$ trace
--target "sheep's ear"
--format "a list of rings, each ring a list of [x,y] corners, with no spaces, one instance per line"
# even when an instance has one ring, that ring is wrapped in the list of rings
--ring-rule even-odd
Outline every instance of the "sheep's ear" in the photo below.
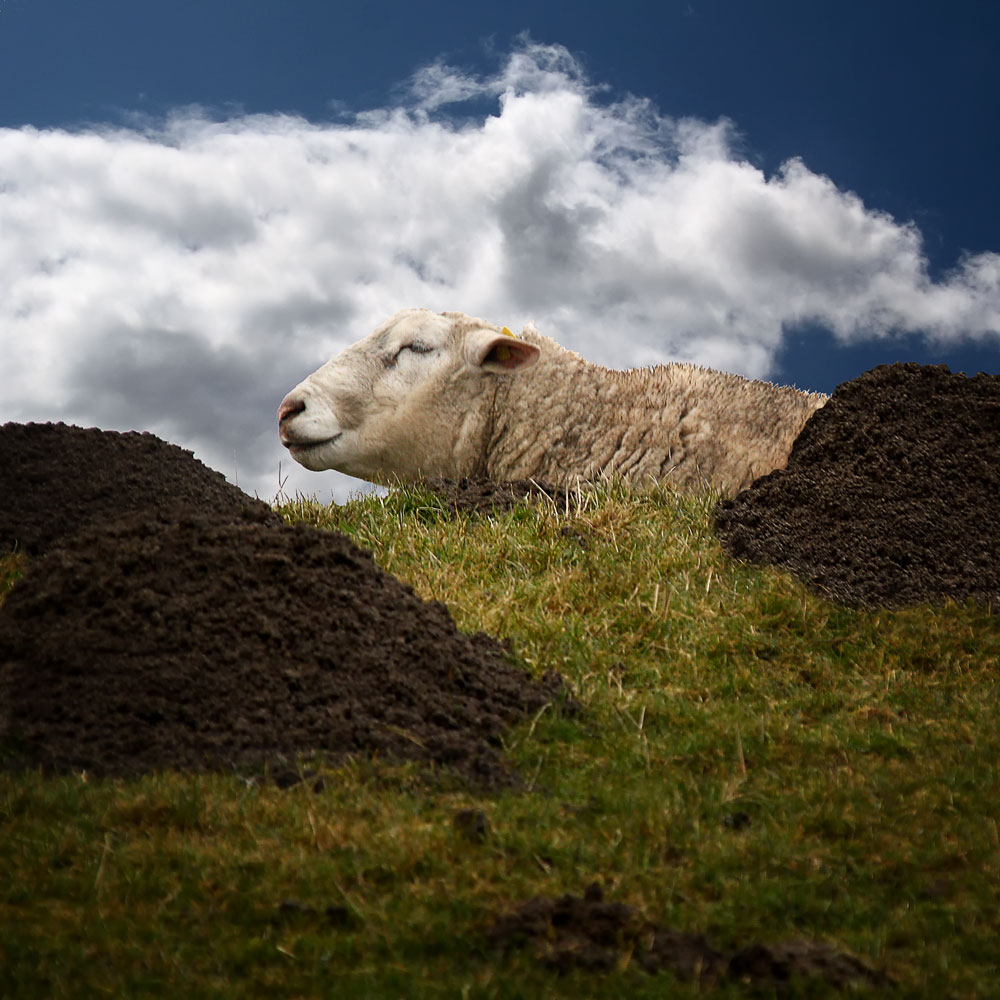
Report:
[[[465,347],[466,359],[471,366],[502,373],[511,373],[527,368],[536,363],[541,352],[538,347],[517,338],[508,332],[500,333],[484,330],[479,330],[468,333]]]

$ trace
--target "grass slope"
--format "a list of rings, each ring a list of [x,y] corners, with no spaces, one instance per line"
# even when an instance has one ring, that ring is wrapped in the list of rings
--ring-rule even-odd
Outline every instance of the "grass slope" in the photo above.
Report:
[[[616,973],[555,975],[523,951],[500,956],[484,944],[493,915],[530,896],[580,892],[592,880],[662,925],[703,932],[719,947],[805,938],[823,940],[890,969],[905,996],[995,996],[1000,918],[998,914],[1000,711],[997,700],[998,619],[973,606],[872,613],[840,608],[812,596],[788,576],[727,561],[711,532],[712,497],[689,499],[608,485],[561,510],[539,502],[491,519],[448,519],[435,497],[411,489],[328,508],[300,499],[283,506],[284,517],[346,532],[424,597],[446,601],[462,628],[510,638],[518,656],[535,671],[558,669],[571,683],[586,712],[572,720],[547,710],[511,732],[508,749],[529,789],[490,797],[424,778],[414,767],[358,761],[330,770],[323,790],[250,786],[233,777],[163,774],[125,783],[14,773],[0,776],[0,996],[23,997],[649,997],[701,995],[698,987],[644,974],[624,957]],[[482,843],[463,837],[452,820],[464,808],[485,812],[491,831]],[[22,559],[0,562],[0,590],[21,569]],[[718,997],[746,995],[740,983],[715,988]],[[814,982],[801,995],[826,995]]]

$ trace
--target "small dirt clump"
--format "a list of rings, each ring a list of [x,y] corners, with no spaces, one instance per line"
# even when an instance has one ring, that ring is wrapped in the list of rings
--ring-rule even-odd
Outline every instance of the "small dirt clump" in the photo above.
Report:
[[[532,898],[496,918],[487,934],[491,945],[505,949],[529,947],[540,962],[558,972],[580,969],[598,973],[611,971],[633,962],[648,973],[669,972],[684,981],[697,980],[704,985],[727,979],[780,991],[800,979],[817,979],[837,988],[893,985],[893,980],[886,972],[871,968],[861,960],[821,943],[794,941],[767,946],[757,942],[729,952],[710,947],[703,935],[672,930],[647,920],[638,910],[626,904],[606,901],[600,883],[592,883],[580,898],[569,893],[559,898]]]
[[[785,567],[824,596],[850,606],[886,607],[971,600],[1000,611],[1000,401],[1000,376],[952,374],[946,366],[882,365],[838,387],[827,404],[813,415],[794,444],[786,469],[767,475],[717,509],[715,527],[724,548],[737,559]]]

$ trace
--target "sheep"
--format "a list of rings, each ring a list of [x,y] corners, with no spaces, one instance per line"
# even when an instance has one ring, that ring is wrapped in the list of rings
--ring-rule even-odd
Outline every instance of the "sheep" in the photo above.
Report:
[[[620,371],[592,364],[527,326],[518,338],[507,329],[460,313],[405,309],[317,370],[286,395],[278,411],[280,440],[297,462],[314,471],[331,469],[384,485],[438,478],[486,477],[498,481],[533,479],[563,486],[612,472],[637,485],[662,480],[687,493],[710,487],[732,496],[760,476],[785,466],[793,442],[812,413],[826,402],[827,397],[683,363]]]

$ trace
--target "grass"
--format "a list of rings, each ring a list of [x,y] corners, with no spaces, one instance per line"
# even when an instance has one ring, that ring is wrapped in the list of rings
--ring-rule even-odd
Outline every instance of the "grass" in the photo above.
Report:
[[[426,598],[446,601],[461,628],[507,637],[530,670],[560,670],[586,709],[576,720],[545,711],[510,732],[508,754],[526,778],[529,790],[489,796],[428,783],[414,766],[355,761],[328,772],[325,790],[249,786],[232,777],[162,774],[127,782],[33,773],[0,775],[0,997],[649,997],[701,995],[699,987],[645,974],[626,962],[616,973],[555,975],[526,952],[494,953],[484,942],[493,914],[531,896],[577,892],[598,878],[609,898],[629,903],[660,924],[704,933],[719,948],[800,938],[821,939],[892,971],[904,996],[994,996],[998,969],[1000,846],[1000,710],[997,695],[999,619],[972,605],[871,612],[846,609],[814,597],[789,576],[728,561],[710,530],[713,497],[683,498],[608,485],[562,509],[536,502],[491,519],[449,519],[433,495],[410,489],[327,508],[299,498],[281,508],[285,517],[348,533]],[[480,844],[461,837],[451,821],[468,807],[487,814],[491,834]],[[24,566],[20,556],[0,563],[0,591]],[[724,984],[713,996],[745,996],[740,984]],[[802,995],[827,995],[815,982]]]

